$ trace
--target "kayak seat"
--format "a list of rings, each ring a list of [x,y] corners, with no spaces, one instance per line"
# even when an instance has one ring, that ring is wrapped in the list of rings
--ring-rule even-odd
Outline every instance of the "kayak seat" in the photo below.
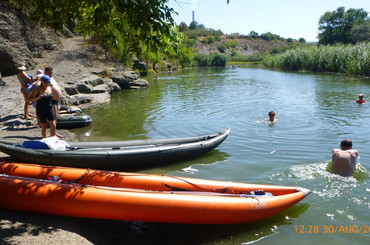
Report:
[[[35,140],[26,140],[28,141],[24,141],[22,145],[24,148],[39,149],[50,149],[48,145],[44,142]]]

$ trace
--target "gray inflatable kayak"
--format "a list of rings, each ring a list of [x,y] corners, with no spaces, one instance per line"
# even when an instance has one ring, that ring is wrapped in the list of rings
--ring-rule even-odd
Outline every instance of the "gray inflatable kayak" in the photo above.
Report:
[[[4,140],[0,140],[0,151],[10,155],[13,160],[23,162],[59,166],[115,170],[123,170],[144,169],[181,161],[193,158],[211,151],[223,142],[229,136],[230,128],[222,132],[199,136],[180,138],[157,139],[147,140],[114,141],[96,142],[67,142],[69,146],[64,150],[59,150],[41,149],[38,147],[23,146],[26,142],[17,142]]]

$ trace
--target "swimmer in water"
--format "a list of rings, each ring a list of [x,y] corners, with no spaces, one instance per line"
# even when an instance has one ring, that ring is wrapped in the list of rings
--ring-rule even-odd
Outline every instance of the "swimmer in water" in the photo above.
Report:
[[[331,173],[337,174],[346,177],[352,176],[356,165],[356,160],[358,156],[358,151],[352,149],[352,141],[349,139],[346,139],[342,140],[340,145],[340,149],[333,149],[332,152],[332,162]]]
[[[273,123],[277,121],[277,119],[275,119],[275,115],[276,115],[274,111],[270,111],[268,114],[269,118],[269,120],[272,124]]]
[[[356,103],[361,104],[365,103],[365,100],[363,99],[364,95],[361,93],[360,95],[359,93],[359,98],[356,102]]]

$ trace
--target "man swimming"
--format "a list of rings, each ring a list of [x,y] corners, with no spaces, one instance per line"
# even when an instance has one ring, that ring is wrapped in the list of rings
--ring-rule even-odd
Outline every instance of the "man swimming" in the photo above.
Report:
[[[332,154],[332,164],[331,173],[337,174],[345,177],[349,177],[352,176],[356,165],[356,160],[358,156],[358,151],[356,150],[352,150],[352,141],[349,139],[346,139],[342,140],[340,145],[340,149],[333,149]]]
[[[278,121],[275,119],[275,115],[276,115],[274,111],[270,111],[268,114],[269,118],[269,121],[272,123]]]

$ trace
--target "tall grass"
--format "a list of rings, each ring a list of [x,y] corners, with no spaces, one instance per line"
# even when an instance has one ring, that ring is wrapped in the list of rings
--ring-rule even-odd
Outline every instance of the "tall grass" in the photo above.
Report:
[[[193,59],[193,66],[197,67],[216,66],[225,66],[226,64],[226,58],[224,55],[216,54],[218,53],[213,53],[209,55],[200,54],[196,54]]]
[[[231,56],[227,58],[228,62],[262,62],[262,61],[265,56],[265,55],[258,54],[255,54],[251,55],[240,56],[240,55],[235,56]]]
[[[359,43],[355,45],[315,46],[307,46],[288,51],[281,54],[264,57],[263,64],[267,67],[272,68],[276,68],[284,70],[301,71],[328,72],[344,73],[353,75],[370,76],[370,42],[365,42],[363,43]]]

